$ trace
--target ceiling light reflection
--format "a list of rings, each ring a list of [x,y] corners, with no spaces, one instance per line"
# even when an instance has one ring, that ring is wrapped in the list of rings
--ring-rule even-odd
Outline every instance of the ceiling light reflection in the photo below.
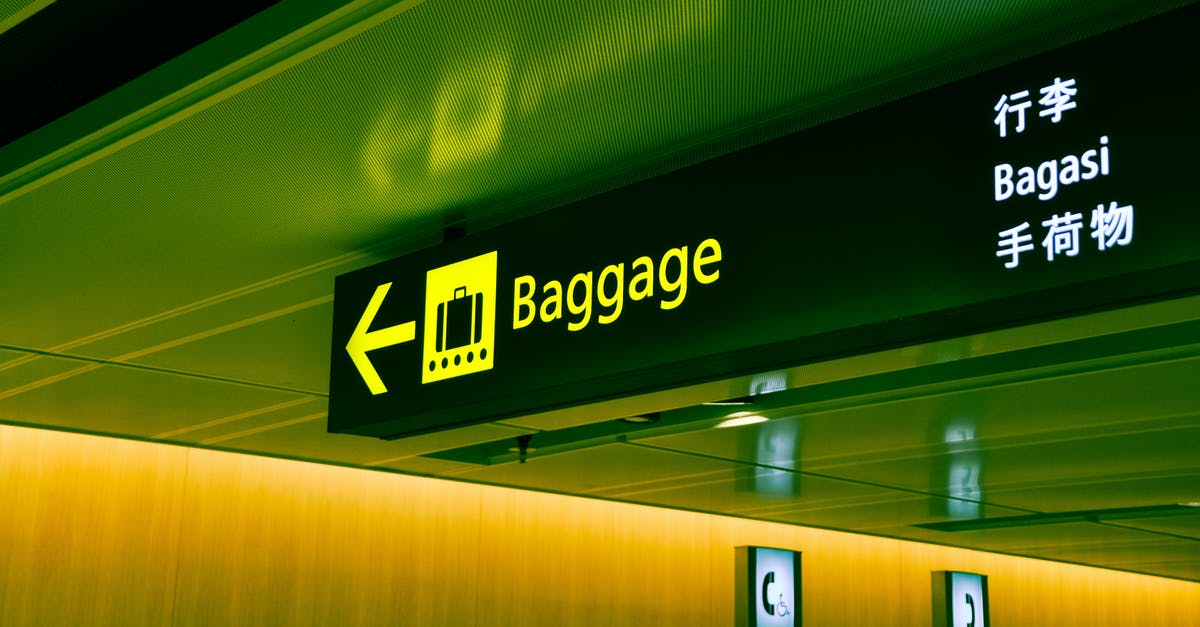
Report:
[[[714,428],[728,428],[760,423],[768,421],[768,418],[760,415],[751,414],[747,412],[738,412],[731,415],[725,420],[717,424]]]

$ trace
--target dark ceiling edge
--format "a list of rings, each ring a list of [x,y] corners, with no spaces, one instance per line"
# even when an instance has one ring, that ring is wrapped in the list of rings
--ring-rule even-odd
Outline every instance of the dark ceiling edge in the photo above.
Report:
[[[168,4],[145,0],[109,0],[101,4],[92,0],[57,0],[0,34],[0,92],[21,95],[8,101],[4,124],[0,126],[0,145],[8,144],[128,82],[247,19],[281,0],[214,0]],[[109,111],[110,116],[119,117],[121,111]]]
[[[271,70],[279,71],[304,60],[309,51],[321,52],[321,44],[337,45],[339,36],[373,26],[377,20],[388,19],[420,4],[421,0],[283,0],[125,84],[5,146],[0,148],[0,204],[44,181],[56,178],[103,156],[159,125],[196,107],[208,107],[239,92],[239,88],[269,77]]]
[[[1117,568],[1061,559],[1055,559],[1012,552],[982,549],[926,540],[919,540],[881,533],[871,533],[824,526],[710,511],[696,508],[674,507],[623,499],[565,492],[540,488],[516,486],[484,481],[472,481],[456,477],[414,472],[378,466],[368,466],[302,457],[243,450],[234,448],[160,440],[144,437],[114,434],[105,432],[24,423],[0,419],[0,425],[161,445],[189,449],[197,449],[239,455],[328,466],[473,485],[631,505],[669,511],[680,511],[735,520],[743,520],[893,540],[921,545],[935,546],[984,554],[1001,555],[1050,563],[1058,563],[1100,570],[1126,573],[1166,580],[1200,584],[1200,578],[1177,577],[1132,569]]]
[[[28,0],[20,8],[12,12],[6,17],[0,20],[0,36],[15,28],[41,11],[56,0]]]

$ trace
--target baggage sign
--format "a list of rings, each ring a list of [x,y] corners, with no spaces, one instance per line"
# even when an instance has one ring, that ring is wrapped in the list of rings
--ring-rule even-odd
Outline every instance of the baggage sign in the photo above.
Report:
[[[335,287],[329,430],[393,438],[705,382],[772,371],[821,359],[1192,292],[1200,288],[1200,189],[1189,183],[1200,168],[1200,116],[1194,115],[1200,84],[1178,80],[1175,63],[1200,57],[1195,36],[1200,8],[1193,6],[911,98],[339,277]],[[1130,94],[1163,94],[1162,85],[1172,85],[1171,98],[1133,98]]]

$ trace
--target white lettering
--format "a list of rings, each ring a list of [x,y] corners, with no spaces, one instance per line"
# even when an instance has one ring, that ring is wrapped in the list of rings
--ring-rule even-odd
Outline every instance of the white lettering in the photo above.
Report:
[[[1005,200],[1013,195],[1014,187],[1012,180],[1013,170],[1011,164],[1003,163],[994,167],[995,193],[995,200],[998,202]]]
[[[1014,182],[1014,165],[1007,163],[998,164],[994,168],[994,198],[998,203],[1015,195],[1024,196],[1036,193],[1039,200],[1046,201],[1053,199],[1057,194],[1061,186],[1068,186],[1081,181],[1091,180],[1101,176],[1108,176],[1110,172],[1109,136],[1101,136],[1100,147],[1086,150],[1078,155],[1069,154],[1057,159],[1047,160],[1035,166],[1022,166],[1015,169],[1016,182]]]
[[[1037,170],[1037,182],[1038,188],[1043,191],[1037,196],[1042,200],[1047,200],[1054,197],[1057,193],[1058,187],[1058,162],[1051,160],[1041,163]]]

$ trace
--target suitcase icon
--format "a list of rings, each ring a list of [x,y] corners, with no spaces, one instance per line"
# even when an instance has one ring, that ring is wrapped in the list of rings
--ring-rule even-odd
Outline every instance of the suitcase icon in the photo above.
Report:
[[[424,307],[422,383],[426,384],[493,369],[495,361],[494,350],[496,315],[496,282],[497,252],[488,253],[427,271]]]
[[[436,348],[438,353],[482,342],[482,325],[484,301],[484,294],[480,293],[467,294],[465,285],[455,289],[453,299],[438,304],[437,313]]]

